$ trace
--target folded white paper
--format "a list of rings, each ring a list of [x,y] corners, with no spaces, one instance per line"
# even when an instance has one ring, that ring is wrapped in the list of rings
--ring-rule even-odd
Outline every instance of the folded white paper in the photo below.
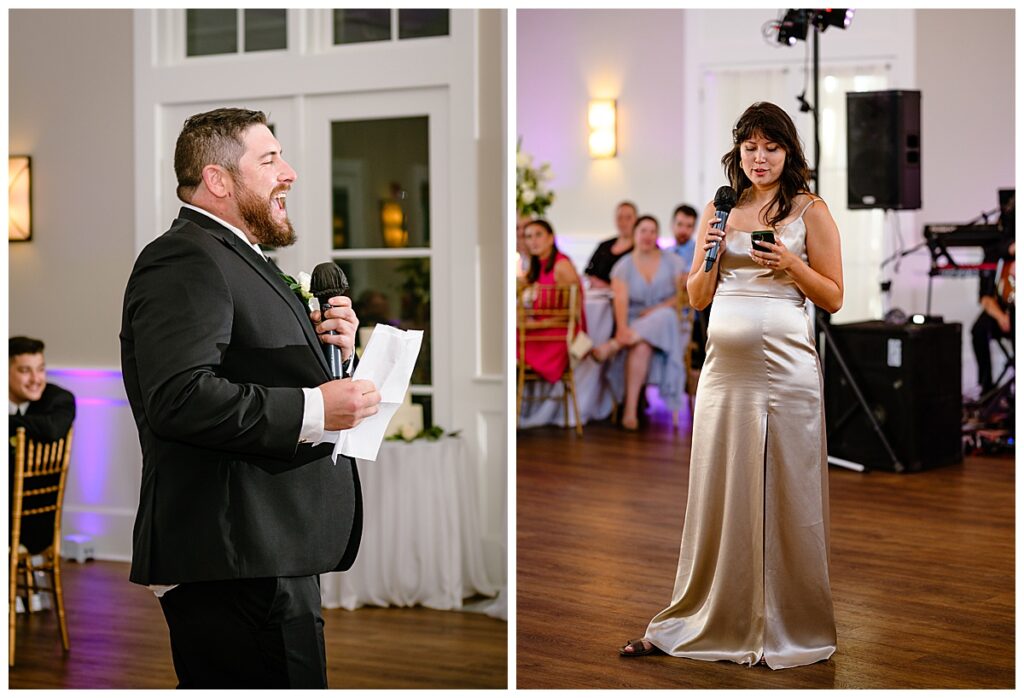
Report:
[[[325,432],[324,441],[335,441],[334,457],[343,454],[351,457],[374,461],[390,420],[404,400],[421,345],[423,332],[419,330],[400,330],[385,324],[377,324],[362,353],[353,375],[352,380],[369,380],[375,385],[381,396],[378,413],[361,421],[355,428],[333,432]]]

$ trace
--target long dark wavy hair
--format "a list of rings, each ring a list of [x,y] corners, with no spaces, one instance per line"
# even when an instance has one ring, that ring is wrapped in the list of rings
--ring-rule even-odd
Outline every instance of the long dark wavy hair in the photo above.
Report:
[[[529,268],[526,278],[528,283],[535,283],[539,278],[541,271],[541,260],[535,255],[531,255]],[[536,225],[541,227],[554,237],[554,232],[550,223],[544,219],[536,218],[531,220],[524,226],[524,230],[529,227]],[[558,252],[557,245],[553,245],[551,254],[545,264],[543,271],[546,273],[551,271],[555,264]]]
[[[733,130],[733,147],[723,156],[721,161],[726,175],[740,199],[753,184],[743,171],[741,164],[741,147],[744,141],[756,135],[778,144],[786,153],[784,168],[779,180],[779,187],[775,196],[760,212],[767,210],[766,220],[773,228],[790,215],[796,195],[809,190],[809,170],[795,126],[789,115],[777,105],[767,102],[756,102],[746,109],[737,121]]]

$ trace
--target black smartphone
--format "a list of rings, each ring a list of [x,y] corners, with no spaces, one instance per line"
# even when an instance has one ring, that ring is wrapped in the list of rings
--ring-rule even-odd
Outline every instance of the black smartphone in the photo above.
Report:
[[[767,231],[755,231],[751,233],[751,237],[753,249],[764,252],[769,252],[770,250],[759,243],[767,242],[773,244],[775,243],[774,232],[765,230]]]

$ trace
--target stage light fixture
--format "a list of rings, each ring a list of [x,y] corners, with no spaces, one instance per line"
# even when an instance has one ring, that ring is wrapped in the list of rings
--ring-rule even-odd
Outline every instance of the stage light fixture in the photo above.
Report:
[[[841,29],[845,29],[850,25],[854,13],[854,9],[825,9],[821,10],[813,11],[812,23],[824,32],[830,25]]]
[[[791,46],[795,45],[798,40],[805,42],[810,25],[815,27],[823,33],[830,26],[845,29],[849,27],[854,13],[854,9],[788,9],[778,25],[778,31],[777,42]]]
[[[798,40],[805,40],[808,32],[808,10],[794,9],[788,9],[779,25],[777,42],[791,46],[795,45]]]

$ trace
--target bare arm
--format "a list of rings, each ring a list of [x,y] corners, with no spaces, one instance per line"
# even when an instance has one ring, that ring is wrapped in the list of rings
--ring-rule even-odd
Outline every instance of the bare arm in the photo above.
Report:
[[[803,215],[807,230],[806,243],[808,262],[804,261],[778,244],[767,244],[779,257],[778,268],[787,272],[804,294],[817,306],[830,313],[835,313],[842,307],[844,294],[840,240],[838,228],[823,200],[818,199]]]
[[[704,272],[703,267],[705,254],[716,241],[721,241],[724,237],[724,233],[710,227],[717,221],[713,201],[704,208],[704,214],[701,218],[704,222],[699,230],[692,265],[686,280],[686,286],[691,306],[698,310],[706,308],[712,301],[718,283],[718,268],[722,255],[719,254],[710,272]]]
[[[616,325],[616,334],[621,333],[624,329],[628,327],[628,309],[629,303],[627,283],[621,279],[612,278],[611,282],[611,286],[613,293],[613,308]]]
[[[575,269],[571,263],[566,259],[561,259],[556,262],[553,272],[556,285],[575,285],[579,283],[579,278]]]
[[[983,311],[997,321],[1003,332],[1009,332],[1011,328],[1010,316],[1000,306],[995,296],[981,296],[980,303]]]

